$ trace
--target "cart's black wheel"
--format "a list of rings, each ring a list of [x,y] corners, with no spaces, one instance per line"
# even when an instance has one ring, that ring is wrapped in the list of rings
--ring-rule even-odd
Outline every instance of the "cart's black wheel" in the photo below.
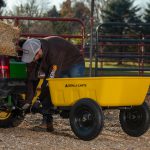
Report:
[[[16,111],[10,111],[4,110],[0,110],[0,126],[1,128],[16,127],[21,124],[21,123],[24,119],[24,116],[23,116]]]
[[[140,136],[146,132],[149,128],[150,122],[150,113],[148,105],[145,102],[143,105],[139,106],[132,107],[131,109],[127,110],[120,110],[120,114],[119,119],[120,117],[120,123],[122,128],[124,132],[131,136],[136,137]]]
[[[78,101],[72,108],[70,114],[70,124],[72,129],[75,134],[75,135],[81,139],[86,141],[91,140],[97,137],[100,132],[101,132],[104,125],[104,119],[101,107],[94,101],[90,99],[86,98]]]

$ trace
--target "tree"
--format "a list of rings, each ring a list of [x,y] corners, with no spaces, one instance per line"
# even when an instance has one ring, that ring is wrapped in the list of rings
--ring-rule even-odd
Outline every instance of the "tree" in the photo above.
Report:
[[[108,2],[112,1],[110,0],[94,0],[94,11],[95,23],[96,25],[100,23],[101,21],[102,23],[102,17],[103,11],[107,6]],[[88,6],[89,10],[91,9],[91,1],[93,0],[81,0],[84,4]],[[77,2],[77,0],[74,1]]]
[[[141,22],[140,18],[141,17],[137,15],[137,13],[140,9],[139,7],[135,6],[133,6],[133,0],[112,0],[114,1],[110,1],[107,6],[103,11],[103,19],[104,23],[111,22],[128,23],[139,23]],[[103,33],[105,34],[118,35],[122,36],[124,35],[132,32],[133,34],[137,33],[136,34],[140,32],[140,27],[130,26],[131,27],[119,25],[112,26],[114,25],[107,25],[109,26],[105,26],[101,29],[103,29]],[[121,46],[116,49],[112,48],[114,47],[109,47],[109,52],[112,51],[116,51],[121,53],[125,51],[129,50],[129,48]],[[122,64],[122,60],[120,59],[118,62],[118,64]],[[106,48],[105,50],[107,50]]]
[[[5,0],[0,0],[0,8],[3,7],[7,6],[6,5],[4,1]]]
[[[55,5],[47,12],[47,16],[50,17],[60,17],[60,14],[57,9]],[[53,34],[57,34],[62,31],[59,30],[62,30],[58,27],[60,26],[60,22],[52,22],[51,25],[51,29],[53,30]]]
[[[141,9],[137,6],[133,6],[134,1],[132,0],[112,0],[114,1],[110,1],[107,6],[103,11],[103,21],[104,23],[111,22],[128,23],[141,23],[140,17],[142,16],[137,15],[137,12]],[[105,34],[107,33],[115,35],[121,35],[121,36],[132,32],[133,34],[141,32],[141,28],[140,27],[130,26],[131,27],[123,26],[114,26],[110,25],[108,26],[104,26],[102,29]]]
[[[14,10],[9,12],[10,15],[13,16],[23,16],[28,17],[26,16],[31,17],[43,17],[45,15],[46,7],[47,9],[46,2],[47,1],[41,2],[41,5],[39,5],[38,0],[29,0],[24,3],[20,3],[16,6]],[[21,29],[23,33],[27,33],[27,32],[31,33],[35,32],[33,33],[51,33],[51,27],[52,27],[51,23],[44,21],[43,22],[41,21],[26,20],[25,22],[25,20],[20,22]]]
[[[143,18],[145,23],[150,23],[150,3],[148,3],[147,6],[147,8],[145,8],[144,14]],[[145,37],[146,40],[146,38],[150,40],[150,30],[150,26],[149,25],[145,27],[144,26],[143,31],[144,35],[149,35],[149,36]],[[150,52],[149,47],[150,46],[146,46],[145,48],[145,52]]]
[[[60,14],[57,10],[56,6],[54,5],[51,10],[50,9],[47,13],[49,18],[50,17],[60,17]]]
[[[72,25],[68,22],[55,22],[57,23],[53,23],[55,29],[54,33],[55,31],[55,34],[70,34],[72,31]],[[71,0],[67,0],[63,2],[60,8],[60,12],[58,13],[60,13],[60,17],[71,18],[73,17],[72,6]]]
[[[90,13],[90,9],[82,2],[76,2],[72,9],[73,11],[74,16],[72,17],[78,18],[82,20],[89,20]]]
[[[144,17],[143,16],[144,19],[145,24],[146,23],[150,23],[150,2],[149,4],[148,2],[147,7],[145,10]],[[150,34],[150,28],[149,25],[146,29],[145,27],[144,33],[146,34]]]
[[[108,0],[102,0],[98,1],[100,0],[95,0],[95,11],[97,19],[99,22],[103,22],[102,18],[103,14],[103,10],[107,7],[108,3]],[[109,0],[110,3],[111,0]]]
[[[7,6],[5,5],[7,4],[3,1],[5,0],[0,0],[0,15],[2,15],[2,11],[3,13],[2,8],[3,7]]]
[[[103,10],[103,21],[106,22],[112,22],[129,23],[137,23],[141,22],[140,20],[140,16],[137,15],[137,13],[140,9],[139,7],[135,6],[133,6],[133,2],[135,1],[129,0],[114,0],[109,2],[106,8],[106,9]],[[121,28],[120,32],[118,29],[117,32],[119,32],[121,35],[124,32],[124,28]],[[114,32],[116,33],[116,28]]]
[[[20,3],[20,4],[16,6],[14,10],[9,12],[10,14],[11,15],[18,16],[22,16],[37,17],[42,16],[43,12],[43,8],[39,7],[38,1],[36,0],[30,0],[25,3]]]
[[[73,14],[74,19],[75,18],[77,18],[83,21],[86,27],[86,31],[89,31],[90,27],[89,28],[90,23],[89,25],[90,15],[90,9],[82,2],[78,2],[74,3],[74,4],[72,8]],[[76,28],[78,28],[78,25],[73,24],[75,25],[71,26],[75,29]]]
[[[149,4],[148,2],[147,7],[145,10],[144,18],[145,22],[148,22],[146,23],[150,22],[150,2]]]
[[[71,0],[67,0],[63,2],[61,8],[60,13],[62,17],[73,17],[73,14],[71,4]]]

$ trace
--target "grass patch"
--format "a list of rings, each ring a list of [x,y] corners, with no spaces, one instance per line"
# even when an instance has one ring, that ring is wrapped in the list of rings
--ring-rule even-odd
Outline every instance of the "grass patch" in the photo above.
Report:
[[[137,76],[139,75],[139,71],[135,71],[135,70],[133,71],[132,69],[137,69],[139,68],[139,64],[136,62],[125,62],[121,65],[119,65],[115,62],[107,62],[103,63],[103,65],[102,67],[99,61],[98,66],[98,68],[106,68],[110,70],[106,70],[100,71],[99,69],[97,73],[99,77],[100,76],[125,76],[123,75],[128,76]],[[89,76],[89,71],[90,63],[88,59],[85,60],[86,72],[85,70],[86,76]],[[93,60],[92,65],[92,76],[94,76],[95,68],[95,63]],[[150,76],[150,71],[145,71],[143,74],[143,75],[148,76]],[[144,67],[149,68],[150,68],[150,64],[144,64]],[[126,71],[126,69],[128,69],[131,71]],[[116,67],[116,71],[115,69]]]

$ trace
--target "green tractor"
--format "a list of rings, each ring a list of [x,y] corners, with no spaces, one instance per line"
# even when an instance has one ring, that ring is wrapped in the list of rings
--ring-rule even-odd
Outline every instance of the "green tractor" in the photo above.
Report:
[[[25,98],[26,87],[27,69],[26,64],[18,60],[18,58],[6,56],[0,56],[0,127],[13,127],[17,126],[23,121],[24,117],[24,113],[21,107],[24,103]]]

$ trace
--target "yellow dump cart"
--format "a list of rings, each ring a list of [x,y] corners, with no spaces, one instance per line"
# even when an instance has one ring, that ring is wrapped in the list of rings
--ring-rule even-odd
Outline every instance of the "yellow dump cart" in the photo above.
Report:
[[[50,79],[52,78],[47,79],[50,91],[52,102],[56,107],[62,110],[62,112],[68,112],[69,116],[70,122],[71,127],[76,136],[84,140],[90,140],[96,137],[102,130],[104,123],[103,110],[106,108],[120,108],[120,123],[122,128],[124,132],[131,136],[136,136],[134,137],[140,136],[145,133],[148,129],[150,124],[150,114],[148,105],[144,101],[146,95],[148,91],[150,83],[150,77],[89,77],[83,78],[60,78]]]

